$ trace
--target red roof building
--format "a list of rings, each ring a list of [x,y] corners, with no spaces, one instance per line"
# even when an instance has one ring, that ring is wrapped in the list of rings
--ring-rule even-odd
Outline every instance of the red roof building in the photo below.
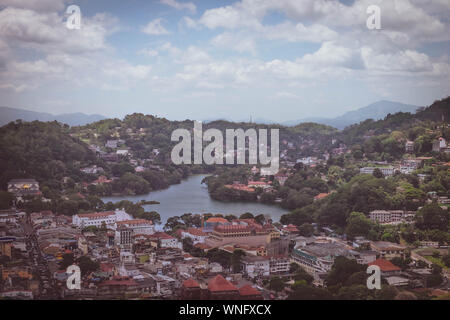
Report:
[[[239,291],[237,287],[220,275],[217,275],[209,281],[208,285],[208,289],[210,294],[210,298],[213,300],[232,300],[239,299]]]
[[[250,300],[263,300],[263,297],[261,292],[249,284],[244,286],[239,289],[239,292],[241,299]]]
[[[399,273],[401,270],[402,269],[393,264],[389,261],[384,259],[378,259],[368,264],[369,266],[374,265],[378,266],[383,274],[392,274]]]

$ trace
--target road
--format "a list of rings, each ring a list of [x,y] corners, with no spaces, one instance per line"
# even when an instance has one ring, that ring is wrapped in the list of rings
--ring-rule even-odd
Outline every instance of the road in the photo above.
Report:
[[[33,228],[31,222],[29,215],[23,225],[24,233],[25,231],[27,249],[30,254],[30,258],[33,266],[33,272],[35,276],[39,282],[39,289],[38,293],[35,297],[35,299],[44,300],[54,300],[60,298],[59,292],[57,288],[56,283],[49,269],[48,263],[44,258],[40,249],[36,232]]]

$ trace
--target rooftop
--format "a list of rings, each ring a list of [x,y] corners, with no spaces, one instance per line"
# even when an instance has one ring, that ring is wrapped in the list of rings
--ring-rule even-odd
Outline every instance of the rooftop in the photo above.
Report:
[[[220,275],[217,275],[217,276],[210,280],[208,284],[208,289],[212,292],[234,291],[238,291],[238,288]]]

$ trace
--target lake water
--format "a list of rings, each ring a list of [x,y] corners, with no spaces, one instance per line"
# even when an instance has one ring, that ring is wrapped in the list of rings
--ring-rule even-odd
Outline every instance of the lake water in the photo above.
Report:
[[[156,211],[160,214],[162,225],[164,225],[169,217],[174,216],[179,216],[185,213],[211,213],[215,214],[219,213],[224,215],[231,214],[238,216],[244,213],[249,212],[255,215],[260,214],[268,215],[275,221],[279,221],[280,216],[288,212],[277,205],[268,205],[260,203],[228,203],[217,201],[211,199],[207,190],[207,186],[200,183],[206,175],[193,175],[179,183],[181,184],[172,185],[167,189],[151,192],[147,195],[131,196],[103,197],[102,199],[105,203],[110,201],[115,202],[123,200],[128,200],[135,203],[141,200],[154,200],[160,202],[160,204],[152,205],[144,205],[145,211]]]

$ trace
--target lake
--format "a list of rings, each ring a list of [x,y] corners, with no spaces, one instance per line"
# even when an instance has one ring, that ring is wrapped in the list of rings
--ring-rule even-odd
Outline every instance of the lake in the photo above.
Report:
[[[207,190],[207,186],[200,183],[206,175],[194,175],[182,181],[180,184],[172,185],[167,189],[151,192],[147,195],[131,196],[102,197],[103,202],[117,202],[123,200],[128,200],[135,203],[144,200],[154,200],[160,202],[160,204],[150,205],[144,205],[145,211],[156,211],[160,214],[162,225],[164,225],[169,217],[174,216],[179,216],[185,213],[211,213],[215,214],[219,213],[223,215],[232,214],[238,216],[244,213],[249,212],[255,215],[260,214],[268,215],[275,221],[279,221],[279,218],[288,211],[276,205],[270,205],[259,203],[227,203],[218,201],[211,199]]]

